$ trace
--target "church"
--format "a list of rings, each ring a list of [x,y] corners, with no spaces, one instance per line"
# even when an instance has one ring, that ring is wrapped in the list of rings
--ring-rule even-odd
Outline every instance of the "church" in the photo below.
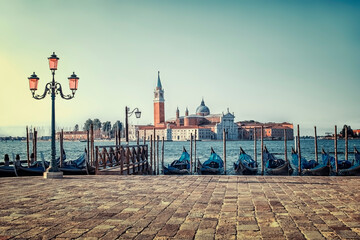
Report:
[[[175,117],[165,120],[165,105],[164,90],[163,90],[160,78],[160,72],[158,72],[158,77],[156,87],[154,91],[154,125],[143,125],[133,126],[129,131],[129,135],[130,139],[136,139],[136,132],[138,132],[140,140],[145,137],[148,141],[151,135],[156,134],[161,140],[163,136],[165,141],[185,141],[190,140],[191,134],[196,137],[197,140],[222,140],[223,136],[223,130],[225,129],[227,133],[227,139],[232,140],[238,140],[238,125],[234,123],[234,114],[230,113],[228,108],[226,113],[216,114],[211,114],[209,107],[205,105],[204,98],[201,102],[194,114],[189,114],[187,107],[184,115],[180,117],[180,112],[178,108],[176,110]]]

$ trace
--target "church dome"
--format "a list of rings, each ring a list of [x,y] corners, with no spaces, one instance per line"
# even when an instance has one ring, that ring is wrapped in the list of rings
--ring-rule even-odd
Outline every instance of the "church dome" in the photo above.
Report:
[[[196,115],[205,116],[210,114],[210,111],[208,107],[206,106],[205,105],[204,101],[202,98],[201,104],[198,108],[197,106],[196,113]]]

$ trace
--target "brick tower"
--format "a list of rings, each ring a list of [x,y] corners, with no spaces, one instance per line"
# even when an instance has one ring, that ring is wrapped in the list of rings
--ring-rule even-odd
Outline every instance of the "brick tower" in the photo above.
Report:
[[[165,102],[164,97],[164,91],[163,91],[160,79],[160,73],[158,70],[158,79],[156,88],[154,92],[154,126],[157,127],[164,127],[165,125],[165,121],[164,102]]]

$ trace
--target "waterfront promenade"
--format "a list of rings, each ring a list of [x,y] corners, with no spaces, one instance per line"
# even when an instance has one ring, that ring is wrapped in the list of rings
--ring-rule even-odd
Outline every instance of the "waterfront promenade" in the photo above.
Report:
[[[328,177],[218,176],[65,176],[63,180],[52,180],[35,177],[1,178],[0,204],[0,239],[14,238],[51,239],[49,238],[81,239],[216,239],[360,239],[360,177]]]

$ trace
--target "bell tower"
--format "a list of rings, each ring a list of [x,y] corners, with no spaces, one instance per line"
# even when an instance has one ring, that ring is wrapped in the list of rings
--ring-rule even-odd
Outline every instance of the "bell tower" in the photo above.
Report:
[[[164,97],[164,91],[162,88],[161,82],[160,79],[160,73],[158,70],[158,78],[157,85],[154,91],[154,126],[157,127],[164,127],[165,125],[165,121],[164,102],[165,102]]]

